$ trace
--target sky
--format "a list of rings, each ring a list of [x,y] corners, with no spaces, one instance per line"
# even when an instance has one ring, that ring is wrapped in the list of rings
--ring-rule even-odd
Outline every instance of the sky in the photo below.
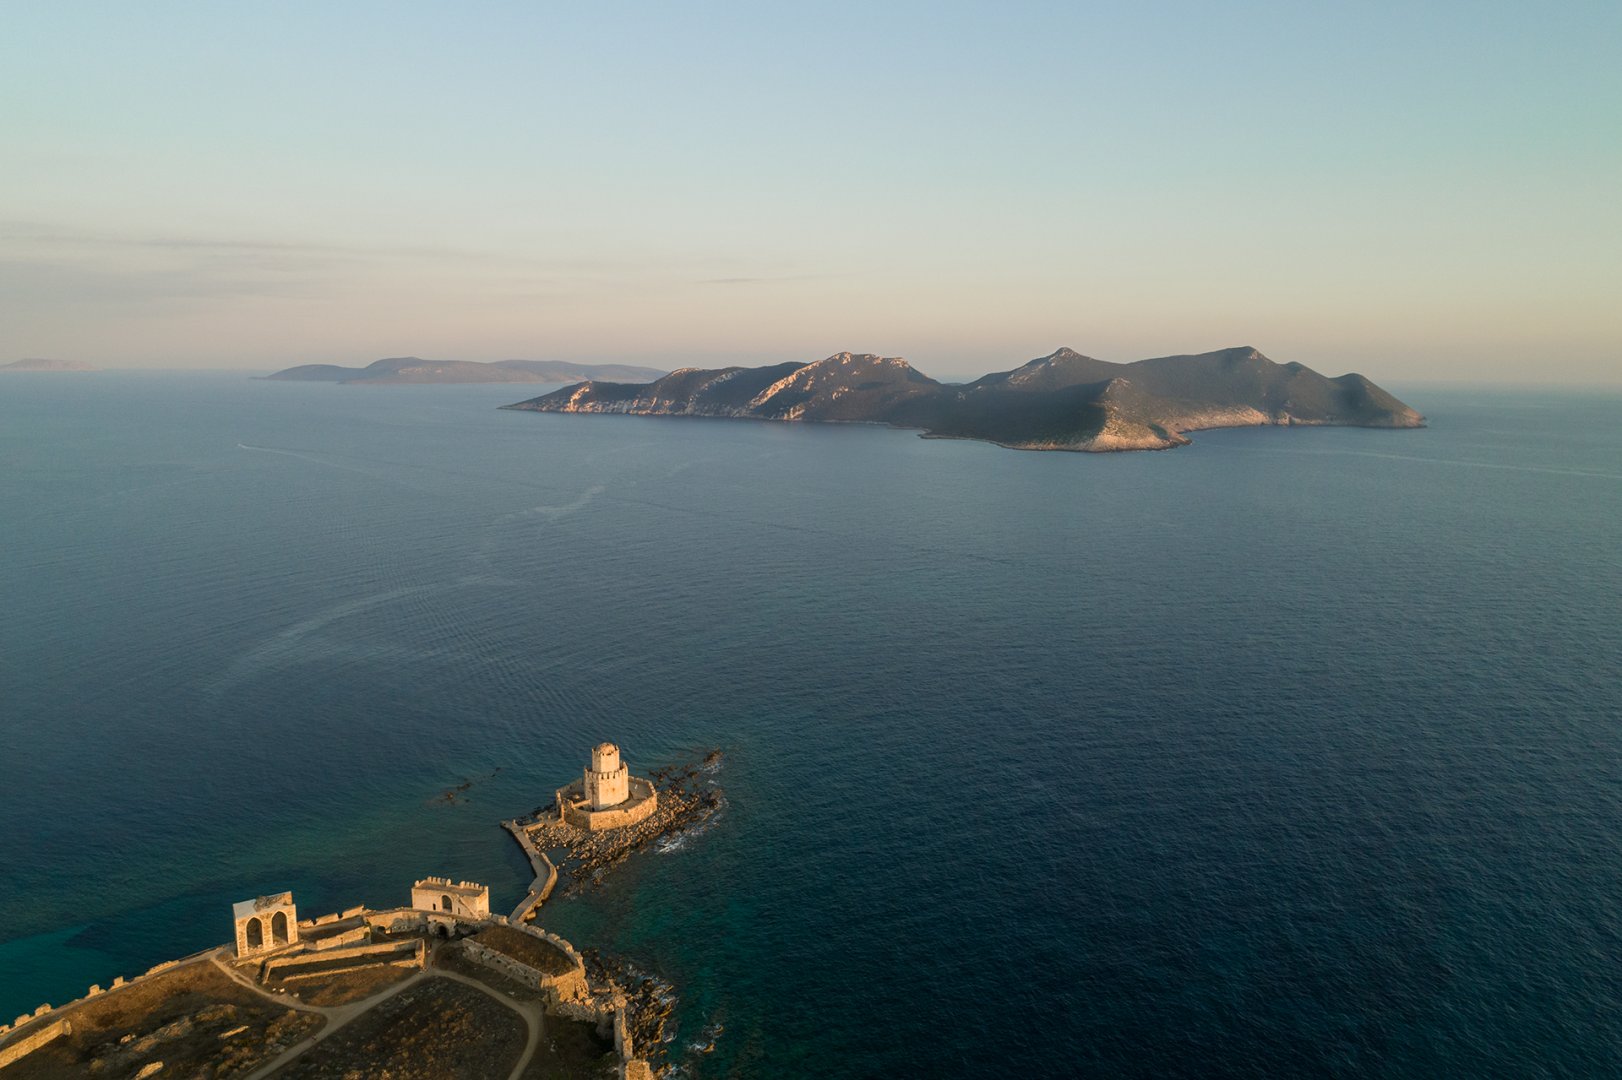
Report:
[[[1559,3],[810,3],[193,3],[0,0],[0,361],[49,356],[105,366],[266,370],[307,362],[362,364],[385,355],[474,360],[514,358],[709,366],[812,360],[843,350],[903,356],[939,379],[1006,369],[1062,346],[1115,361],[1244,345],[1333,374],[1357,370],[1379,381],[1622,381],[1622,3]]]

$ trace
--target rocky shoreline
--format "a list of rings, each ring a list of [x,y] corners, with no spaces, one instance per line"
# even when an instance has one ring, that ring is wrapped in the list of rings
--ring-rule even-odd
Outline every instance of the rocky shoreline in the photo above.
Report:
[[[658,794],[658,806],[646,819],[633,825],[589,833],[559,820],[556,800],[537,808],[525,819],[515,819],[508,827],[522,830],[536,847],[547,854],[555,866],[566,895],[576,894],[586,886],[599,884],[615,865],[655,843],[700,828],[725,805],[724,794],[713,778],[722,761],[721,750],[712,750],[700,762],[663,767],[648,774]]]
[[[1359,374],[1326,377],[1298,363],[1278,364],[1247,345],[1200,354],[1157,357],[1125,364],[1103,361],[1063,348],[1009,371],[994,372],[967,384],[944,384],[921,373],[901,358],[843,352],[809,364],[789,363],[754,368],[682,369],[648,383],[585,381],[503,408],[543,412],[737,418],[792,422],[873,423],[919,430],[927,437],[974,439],[1013,449],[1090,452],[1167,449],[1191,442],[1184,432],[1222,427],[1339,425],[1384,428],[1423,428],[1425,417]]]
[[[595,948],[580,949],[589,982],[594,985],[610,985],[622,994],[629,1028],[633,1042],[645,1060],[663,1059],[667,1052],[666,1027],[674,1013],[677,997],[673,984],[638,968],[627,960]]]
[[[555,798],[525,817],[502,822],[537,865],[537,883],[515,917],[533,920],[557,883],[562,885],[567,896],[601,884],[614,867],[639,851],[681,843],[682,838],[704,829],[725,805],[724,792],[715,779],[723,761],[721,750],[712,750],[698,761],[662,767],[648,772],[658,798],[656,809],[647,818],[632,825],[590,832],[561,821]],[[666,1030],[678,1000],[674,985],[633,965],[629,960],[596,948],[579,949],[591,985],[605,987],[622,996],[632,1041],[646,1061],[666,1058],[669,1044]],[[544,864],[556,879],[542,884],[540,865]],[[712,1049],[717,1030],[711,1034],[708,1049]]]

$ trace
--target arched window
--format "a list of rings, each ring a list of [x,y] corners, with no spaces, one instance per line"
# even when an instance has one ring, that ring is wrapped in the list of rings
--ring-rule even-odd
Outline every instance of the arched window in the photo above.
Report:
[[[258,917],[252,917],[247,922],[245,928],[245,942],[248,949],[256,949],[262,947],[264,943],[263,927]]]
[[[289,925],[286,911],[276,911],[271,918],[271,933],[273,942],[278,945],[283,945],[289,943]]]
[[[441,901],[442,910],[447,911],[447,912],[452,910],[452,901],[449,895],[443,895]]]

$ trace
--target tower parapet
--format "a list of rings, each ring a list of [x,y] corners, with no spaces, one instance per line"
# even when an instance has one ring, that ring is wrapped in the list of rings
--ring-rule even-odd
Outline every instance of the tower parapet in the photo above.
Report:
[[[592,832],[634,824],[647,818],[656,808],[657,794],[650,780],[630,775],[627,765],[622,761],[620,747],[610,742],[602,742],[592,749],[589,763],[580,780],[557,791],[557,803],[560,820]]]
[[[447,878],[430,876],[414,883],[411,890],[411,908],[445,913],[468,918],[481,919],[490,916],[488,886],[470,881],[453,881]]]
[[[629,798],[628,767],[622,763],[619,748],[613,743],[605,742],[593,747],[590,766],[584,771],[583,784],[587,802],[591,810],[603,810],[615,807]]]

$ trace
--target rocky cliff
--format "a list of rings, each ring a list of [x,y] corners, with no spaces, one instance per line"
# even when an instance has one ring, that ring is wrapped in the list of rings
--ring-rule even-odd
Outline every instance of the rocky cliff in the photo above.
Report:
[[[557,412],[674,415],[836,422],[867,422],[919,428],[928,436],[982,439],[1013,448],[1085,451],[1160,449],[1188,443],[1185,432],[1210,428],[1261,425],[1340,425],[1401,428],[1423,427],[1425,418],[1359,374],[1328,378],[1297,363],[1278,364],[1248,346],[1201,354],[1161,357],[1123,364],[1102,361],[1065,349],[961,386],[940,384],[899,359],[843,352],[810,364],[789,363],[757,368],[683,369],[647,383],[587,381],[504,408]]]

